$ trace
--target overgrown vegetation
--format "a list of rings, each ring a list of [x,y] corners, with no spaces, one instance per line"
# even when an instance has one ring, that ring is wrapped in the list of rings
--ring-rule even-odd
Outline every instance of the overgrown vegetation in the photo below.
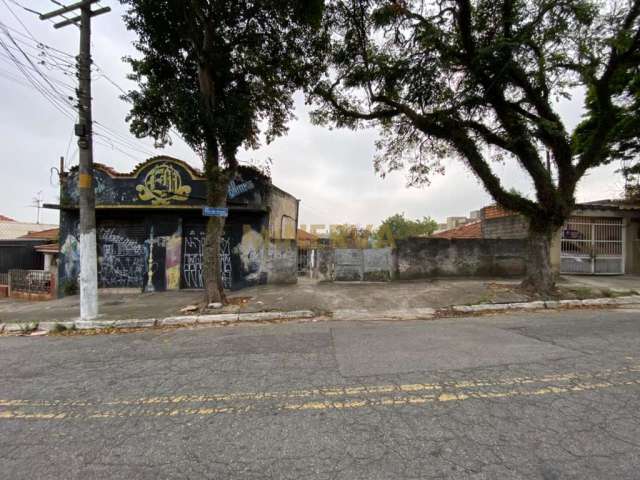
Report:
[[[421,219],[412,220],[405,217],[404,213],[399,213],[385,219],[375,233],[376,247],[395,246],[395,241],[412,237],[429,236],[437,230],[438,226],[437,222],[428,216]]]

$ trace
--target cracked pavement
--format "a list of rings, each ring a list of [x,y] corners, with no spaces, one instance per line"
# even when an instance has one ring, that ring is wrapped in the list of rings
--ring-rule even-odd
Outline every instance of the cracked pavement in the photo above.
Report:
[[[545,479],[637,479],[640,462],[640,310],[622,309],[527,313],[429,321],[329,322],[185,329],[110,335],[0,338],[0,479]]]

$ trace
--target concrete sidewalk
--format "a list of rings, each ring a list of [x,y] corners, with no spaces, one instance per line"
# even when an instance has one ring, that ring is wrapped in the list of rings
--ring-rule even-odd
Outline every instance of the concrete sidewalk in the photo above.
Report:
[[[454,278],[383,283],[318,283],[302,278],[297,285],[268,285],[253,287],[229,294],[230,305],[210,313],[235,315],[244,313],[310,311],[320,315],[329,315],[340,311],[383,312],[420,311],[426,309],[441,309],[453,306],[483,304],[508,304],[536,300],[518,290],[519,279],[502,279]],[[181,311],[187,306],[199,304],[202,300],[202,291],[183,290],[154,293],[102,293],[100,299],[100,321],[107,322],[134,319],[157,319],[198,313]],[[32,302],[9,299],[0,299],[0,323],[57,322],[72,322],[78,320],[79,310],[79,297],[73,296],[46,302]],[[616,292],[632,294],[640,290],[640,277],[571,277],[562,279],[559,283],[563,298],[571,299],[616,296]]]

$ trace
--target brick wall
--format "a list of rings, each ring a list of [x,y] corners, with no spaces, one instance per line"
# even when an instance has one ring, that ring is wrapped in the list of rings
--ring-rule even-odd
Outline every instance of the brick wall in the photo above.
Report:
[[[486,218],[482,223],[482,237],[488,239],[522,239],[528,237],[528,221],[523,217],[519,215],[513,215],[509,216]]]

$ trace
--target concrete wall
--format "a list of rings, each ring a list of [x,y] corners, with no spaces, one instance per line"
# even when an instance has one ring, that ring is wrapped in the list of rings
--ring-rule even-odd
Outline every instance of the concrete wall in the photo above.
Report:
[[[391,248],[369,249],[316,249],[315,254],[315,262],[311,277],[323,281],[390,281],[394,276],[394,266],[393,252]]]
[[[270,242],[264,253],[264,259],[265,269],[267,273],[267,283],[272,284],[292,284],[297,282],[297,244],[295,240],[280,240]]]
[[[527,257],[525,240],[517,239],[455,239],[451,240],[438,238],[411,238],[397,241],[396,257],[398,278],[407,279],[437,276],[516,276],[525,274]]]
[[[482,234],[483,238],[494,239],[500,238],[505,239],[522,239],[528,237],[528,222],[524,217],[517,215],[510,216],[484,219],[482,223]]]
[[[393,252],[391,248],[381,248],[377,249],[367,249],[363,250],[363,279],[366,281],[390,281],[394,276],[394,267]]]
[[[355,249],[339,248],[335,250],[335,280],[344,281],[363,281],[363,259],[364,255],[362,249]]]
[[[268,199],[269,215],[269,233],[271,239],[278,239],[295,240],[296,236],[298,221],[298,200],[291,195],[271,185]]]

